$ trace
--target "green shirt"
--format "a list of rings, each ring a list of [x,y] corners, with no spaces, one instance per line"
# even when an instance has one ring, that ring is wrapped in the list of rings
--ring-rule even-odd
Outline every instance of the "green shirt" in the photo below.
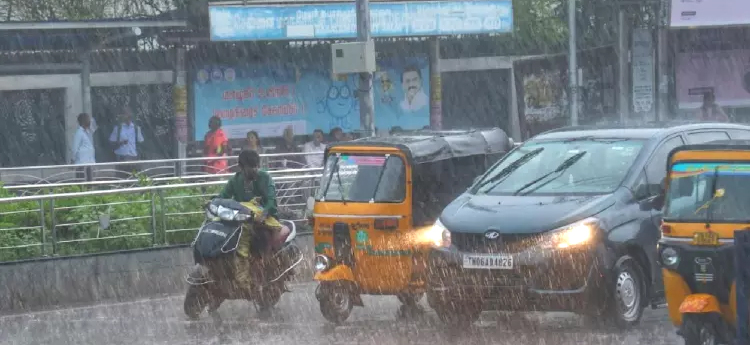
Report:
[[[257,197],[261,197],[261,202],[263,207],[268,213],[268,215],[275,216],[277,212],[276,193],[275,186],[273,180],[268,172],[261,170],[257,173],[257,177],[253,182],[251,188],[245,188],[245,180],[243,175],[239,172],[229,179],[219,196],[224,199],[233,199],[239,202],[248,202]]]

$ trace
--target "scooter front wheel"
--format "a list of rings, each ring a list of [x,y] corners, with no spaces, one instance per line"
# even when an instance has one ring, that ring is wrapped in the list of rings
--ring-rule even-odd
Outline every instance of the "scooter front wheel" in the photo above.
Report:
[[[201,287],[193,285],[190,285],[187,291],[184,302],[184,311],[187,317],[191,320],[195,320],[199,319],[200,315],[206,307],[208,303],[208,297],[206,294],[205,289]]]
[[[320,310],[324,317],[329,321],[335,324],[341,324],[349,317],[353,308],[353,304],[351,292],[339,284],[333,283],[321,283],[320,288]]]

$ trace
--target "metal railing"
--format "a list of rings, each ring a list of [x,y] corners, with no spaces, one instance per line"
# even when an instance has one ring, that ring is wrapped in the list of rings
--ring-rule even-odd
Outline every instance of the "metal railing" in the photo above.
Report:
[[[207,181],[194,183],[160,185],[66,193],[30,195],[7,198],[0,198],[0,262],[55,256],[65,256],[187,244],[191,241],[204,218],[204,211],[200,206],[212,196],[217,194],[226,181]],[[277,198],[280,218],[296,221],[303,221],[306,198],[315,188],[321,174],[304,174],[306,175],[273,177],[277,187]]]
[[[86,188],[95,188],[106,187],[125,188],[134,187],[140,184],[141,180],[132,179],[91,181],[77,182],[45,183],[3,186],[5,190],[18,193],[22,195],[34,194],[46,191],[52,191],[57,188],[79,187]],[[151,183],[157,185],[165,184],[175,182],[201,182],[221,180],[225,180],[234,175],[234,173],[223,173],[219,174],[212,174],[166,177],[159,177],[147,179]],[[278,176],[293,176],[309,174],[321,174],[324,168],[302,168],[298,169],[286,169],[270,170],[269,173],[275,178]]]
[[[76,165],[72,164],[39,166],[13,167],[0,168],[0,180],[7,185],[21,185],[102,181],[112,181],[133,179],[136,175],[145,175],[151,178],[182,177],[201,175],[206,175],[205,169],[209,167],[207,162],[224,160],[229,162],[226,172],[232,171],[237,165],[237,156],[229,156],[225,157],[196,157],[176,159],[145,160],[122,162],[111,162]],[[268,163],[269,170],[290,169],[298,169],[307,168],[307,164],[287,159],[291,157],[301,157],[297,160],[304,161],[306,155],[320,155],[320,152],[312,153],[296,152],[294,153],[273,153],[261,154],[261,158]],[[119,167],[129,167],[127,172]]]

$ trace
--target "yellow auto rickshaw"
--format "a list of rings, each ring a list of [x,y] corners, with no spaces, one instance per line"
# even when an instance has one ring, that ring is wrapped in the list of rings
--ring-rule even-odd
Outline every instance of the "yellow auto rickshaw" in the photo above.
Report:
[[[725,140],[704,144],[683,146],[672,150],[668,160],[668,173],[665,185],[662,232],[658,247],[669,314],[670,318],[687,345],[733,343],[736,323],[736,305],[734,247],[734,231],[747,228],[750,221],[750,141]]]
[[[374,137],[333,144],[326,149],[324,169],[316,195],[308,201],[316,255],[314,262],[315,273],[314,278],[319,284],[316,294],[323,316],[331,322],[340,323],[346,320],[354,306],[363,306],[361,294],[396,295],[403,305],[399,311],[403,315],[409,311],[419,310],[418,303],[424,293],[424,281],[422,274],[427,249],[442,238],[434,238],[429,229],[445,206],[468,187],[477,176],[509,150],[513,143],[503,131],[497,128],[486,130],[458,131],[421,131],[385,137]]]

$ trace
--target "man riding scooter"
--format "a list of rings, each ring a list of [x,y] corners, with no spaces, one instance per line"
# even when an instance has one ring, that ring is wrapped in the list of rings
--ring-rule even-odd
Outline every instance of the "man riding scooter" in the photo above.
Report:
[[[270,243],[281,233],[282,226],[276,218],[277,211],[276,194],[275,186],[272,178],[268,172],[259,169],[260,165],[260,156],[255,150],[243,150],[238,158],[239,171],[226,184],[219,196],[224,199],[233,199],[238,202],[249,202],[258,197],[264,210],[262,217],[255,224],[266,224],[263,228],[259,227],[250,231],[256,233],[252,236],[242,236],[235,255],[236,283],[243,287],[250,286],[252,281],[251,272],[251,261],[255,261],[252,254],[256,254],[261,261],[267,258],[271,248]]]

